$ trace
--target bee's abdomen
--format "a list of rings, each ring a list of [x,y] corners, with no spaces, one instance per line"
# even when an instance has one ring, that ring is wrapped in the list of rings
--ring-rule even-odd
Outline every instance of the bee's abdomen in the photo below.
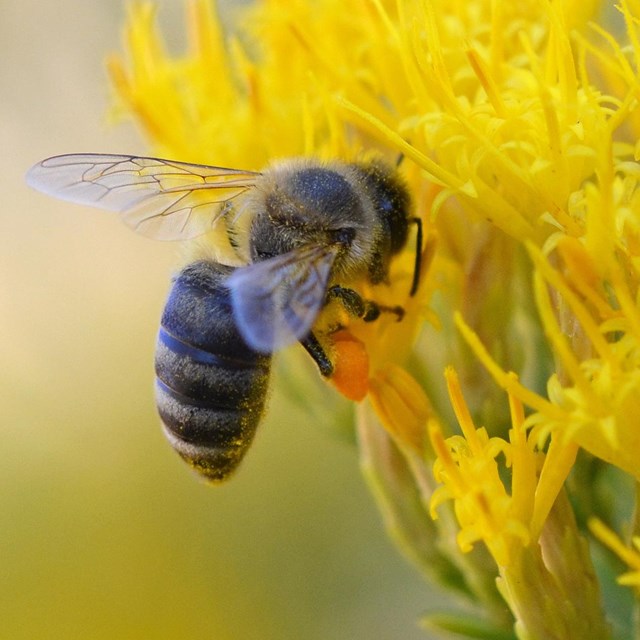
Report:
[[[163,313],[156,351],[156,391],[157,407],[170,443],[185,460],[208,479],[216,481],[224,480],[237,466],[251,443],[264,409],[270,366],[270,356],[257,353],[247,346],[235,326],[228,291],[223,282],[233,269],[213,262],[201,261],[187,266],[175,279]]]

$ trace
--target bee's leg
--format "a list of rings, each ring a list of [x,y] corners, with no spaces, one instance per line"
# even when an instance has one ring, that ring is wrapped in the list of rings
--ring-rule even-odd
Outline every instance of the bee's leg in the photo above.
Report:
[[[335,298],[339,299],[347,311],[347,312],[356,317],[360,318],[366,322],[370,322],[376,320],[382,312],[395,313],[399,322],[404,316],[404,309],[399,306],[389,306],[381,305],[374,301],[364,299],[359,293],[352,289],[343,287],[339,285],[333,285],[328,289],[325,301],[326,303]]]
[[[415,224],[417,228],[416,237],[416,250],[412,286],[410,292],[410,296],[413,297],[417,291],[419,284],[421,267],[423,243],[423,232],[422,221],[420,218],[414,217],[409,221]]]
[[[333,373],[334,369],[333,365],[329,359],[321,345],[313,333],[311,331],[308,336],[300,340],[300,342],[316,363],[321,373],[324,377],[330,377]]]

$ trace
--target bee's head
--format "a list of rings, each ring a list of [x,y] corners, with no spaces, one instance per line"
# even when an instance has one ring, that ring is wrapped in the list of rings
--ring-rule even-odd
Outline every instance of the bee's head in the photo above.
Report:
[[[341,244],[341,252],[346,251],[356,242],[361,230],[367,228],[363,204],[353,185],[340,171],[341,164],[336,168],[322,165],[315,161],[300,159],[276,165],[264,175],[264,181],[257,186],[256,216],[252,228],[252,259],[260,260],[290,251],[303,244],[330,245]]]

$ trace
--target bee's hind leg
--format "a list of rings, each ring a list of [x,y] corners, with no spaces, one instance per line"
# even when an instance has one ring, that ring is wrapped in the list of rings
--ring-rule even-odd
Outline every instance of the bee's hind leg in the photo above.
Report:
[[[304,338],[299,341],[316,363],[321,373],[324,377],[331,377],[334,371],[334,367],[315,335],[311,332]]]

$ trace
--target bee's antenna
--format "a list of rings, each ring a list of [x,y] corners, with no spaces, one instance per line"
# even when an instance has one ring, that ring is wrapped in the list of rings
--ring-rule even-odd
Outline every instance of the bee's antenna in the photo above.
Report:
[[[412,286],[411,285],[410,296],[412,297],[416,294],[419,284],[422,259],[423,237],[423,227],[421,218],[415,217],[409,221],[415,224],[417,228],[416,239],[416,250],[414,268]]]

